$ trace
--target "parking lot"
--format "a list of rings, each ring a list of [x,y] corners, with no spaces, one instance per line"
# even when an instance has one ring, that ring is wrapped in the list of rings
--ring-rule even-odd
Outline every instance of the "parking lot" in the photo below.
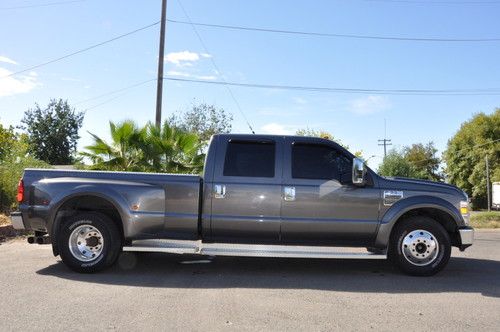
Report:
[[[1,330],[106,330],[314,330],[391,330],[400,329],[416,331],[469,329],[491,331],[500,329],[500,231],[477,231],[475,245],[462,254],[455,247],[448,267],[436,276],[427,278],[402,275],[385,261],[319,260],[220,257],[210,260],[198,257],[161,254],[123,254],[118,264],[110,270],[94,275],[77,274],[67,269],[58,258],[53,257],[50,246],[29,245],[20,240],[0,244]]]

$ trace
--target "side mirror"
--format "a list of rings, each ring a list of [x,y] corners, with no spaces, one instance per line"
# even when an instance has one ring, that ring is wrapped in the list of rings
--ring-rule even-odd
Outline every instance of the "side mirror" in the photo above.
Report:
[[[365,186],[366,170],[365,164],[363,160],[359,158],[355,158],[353,159],[352,170],[352,183],[357,186]]]

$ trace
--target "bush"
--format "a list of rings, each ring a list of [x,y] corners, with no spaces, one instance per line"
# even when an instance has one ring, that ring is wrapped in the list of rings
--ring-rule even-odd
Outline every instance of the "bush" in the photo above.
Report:
[[[17,208],[16,193],[17,195],[17,184],[22,175],[25,168],[50,168],[50,165],[44,162],[31,157],[26,157],[22,158],[18,158],[16,161],[8,161],[0,164],[0,212],[4,212],[8,213]]]
[[[0,212],[4,212],[8,213],[17,208],[16,193],[17,195],[17,184],[22,175],[24,168],[50,168],[50,165],[44,162],[34,158],[27,154],[28,145],[26,141],[26,135],[15,135],[11,130],[12,134],[8,140],[3,140],[4,144],[6,147],[5,152],[0,160]]]

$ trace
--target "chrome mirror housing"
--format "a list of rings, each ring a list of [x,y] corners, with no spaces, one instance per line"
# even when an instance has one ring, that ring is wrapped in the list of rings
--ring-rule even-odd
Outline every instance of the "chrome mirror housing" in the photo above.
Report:
[[[365,164],[363,160],[359,158],[355,158],[353,159],[352,170],[352,183],[357,186],[363,186],[365,185],[366,177],[366,168]]]

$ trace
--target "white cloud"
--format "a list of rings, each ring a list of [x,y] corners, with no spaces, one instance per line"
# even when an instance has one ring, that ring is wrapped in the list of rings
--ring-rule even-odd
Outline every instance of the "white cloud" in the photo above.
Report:
[[[283,113],[283,109],[281,108],[266,106],[267,107],[262,107],[257,110],[257,113],[260,115],[269,116],[282,115]]]
[[[178,66],[192,66],[194,62],[199,61],[201,57],[206,58],[210,58],[211,56],[210,54],[204,53],[198,54],[200,53],[192,52],[185,50],[186,51],[174,52],[169,53],[164,57],[165,61],[172,63]]]
[[[172,70],[167,72],[167,75],[181,77],[192,77],[192,75],[188,73],[185,72],[175,71]]]
[[[36,76],[38,75],[34,72],[30,72],[28,76],[25,75],[16,77],[14,76],[7,77],[8,74],[9,76],[12,72],[4,68],[0,68],[0,97],[4,97],[28,92],[40,85],[38,82]]]
[[[290,135],[294,133],[293,126],[283,125],[275,123],[269,123],[261,127],[261,131],[265,134],[286,135]]]
[[[295,103],[300,105],[304,105],[307,104],[307,100],[303,98],[299,97],[294,97],[292,98]]]
[[[194,76],[198,79],[205,80],[215,80],[217,77],[213,75],[201,75],[199,76]]]
[[[11,64],[16,65],[19,64],[15,61],[9,58],[4,56],[0,56],[0,62],[8,63]]]
[[[202,80],[215,80],[217,77],[213,75],[197,75],[186,72],[172,70],[167,72],[167,75],[171,76],[175,76],[180,77],[197,79]]]
[[[74,82],[81,82],[82,80],[77,78],[69,77],[61,77],[62,82],[63,81]]]
[[[350,110],[354,113],[364,115],[376,113],[390,108],[391,104],[387,98],[382,96],[375,96],[372,95],[354,100],[350,103]]]

